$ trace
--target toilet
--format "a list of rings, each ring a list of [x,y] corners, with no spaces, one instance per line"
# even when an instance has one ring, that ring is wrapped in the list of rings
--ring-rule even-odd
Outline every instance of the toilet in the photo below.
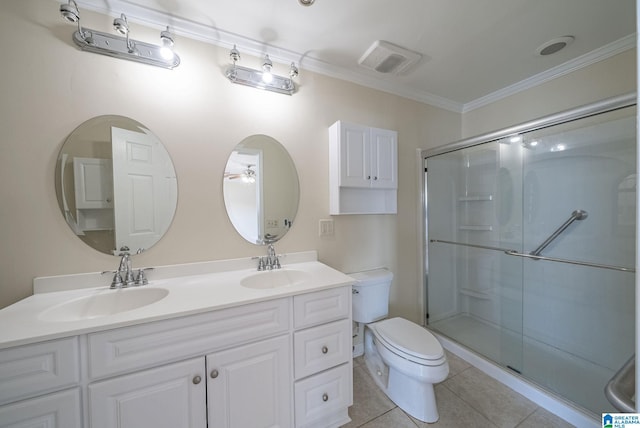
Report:
[[[353,321],[365,326],[358,331],[364,332],[364,358],[366,366],[376,383],[395,404],[407,413],[423,422],[434,423],[439,419],[433,385],[445,380],[449,372],[449,368],[443,348],[435,336],[426,329],[412,322],[402,318],[387,319],[390,286],[394,275],[384,268],[368,271],[349,274],[356,282],[353,286],[352,303]]]

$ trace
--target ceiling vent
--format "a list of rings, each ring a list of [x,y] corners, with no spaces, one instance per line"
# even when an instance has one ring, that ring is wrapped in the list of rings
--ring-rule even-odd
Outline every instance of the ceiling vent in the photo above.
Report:
[[[391,73],[398,74],[405,72],[413,65],[421,59],[422,55],[385,41],[378,40],[374,42],[358,61],[360,65],[366,68],[374,70],[381,73],[387,74]]]

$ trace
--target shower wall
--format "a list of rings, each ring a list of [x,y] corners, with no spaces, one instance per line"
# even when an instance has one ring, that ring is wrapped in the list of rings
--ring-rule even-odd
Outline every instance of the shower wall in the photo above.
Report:
[[[428,157],[428,310],[430,327],[595,413],[612,410],[602,393],[606,382],[635,351],[635,273],[616,268],[635,268],[635,215],[636,169],[635,107],[628,107],[557,125],[511,135],[466,148]],[[587,218],[572,221],[539,255],[550,260],[526,257],[577,211],[584,210]]]

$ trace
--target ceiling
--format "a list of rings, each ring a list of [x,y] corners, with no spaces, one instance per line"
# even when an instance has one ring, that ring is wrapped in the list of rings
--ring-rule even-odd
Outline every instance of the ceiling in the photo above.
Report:
[[[567,72],[635,47],[636,16],[634,0],[318,0],[307,8],[295,0],[78,0],[79,7],[114,15],[126,13],[129,21],[160,27],[169,24],[176,35],[176,50],[179,54],[179,37],[195,38],[229,48],[236,43],[241,54],[261,56],[268,53],[275,63],[295,61],[301,71],[300,83],[304,85],[304,69],[340,78],[455,111],[467,111]],[[376,40],[386,41],[421,54],[421,61],[405,72],[384,74],[361,67],[357,61]],[[549,40],[569,35],[576,39],[564,49],[549,56],[538,56],[535,49]],[[258,68],[260,64],[251,64],[247,62],[240,65]]]

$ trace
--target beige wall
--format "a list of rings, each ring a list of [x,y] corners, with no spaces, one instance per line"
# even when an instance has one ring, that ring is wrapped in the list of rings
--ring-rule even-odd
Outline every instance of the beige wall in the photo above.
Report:
[[[172,157],[178,177],[178,206],[174,222],[165,237],[146,253],[134,258],[134,266],[150,266],[261,255],[265,249],[247,243],[237,234],[227,218],[222,197],[222,178],[227,157],[237,143],[249,135],[262,133],[274,137],[286,147],[298,168],[301,190],[300,207],[292,230],[275,246],[280,253],[317,249],[322,261],[347,273],[386,265],[396,274],[391,297],[391,313],[420,321],[419,242],[419,192],[416,148],[429,148],[635,89],[635,51],[630,51],[548,83],[462,115],[306,71],[302,63],[299,93],[290,97],[230,84],[221,73],[228,63],[228,50],[179,37],[175,43],[183,64],[171,71],[79,51],[70,40],[75,27],[61,20],[56,2],[28,0],[0,3],[0,51],[3,55],[0,108],[0,169],[2,176],[0,183],[0,308],[30,295],[33,277],[115,269],[116,259],[88,248],[70,231],[58,209],[53,182],[56,156],[67,135],[88,118],[106,114],[126,115],[148,126],[164,143]],[[335,237],[318,238],[318,219],[328,218],[328,127],[338,119],[399,131],[399,183],[397,215],[343,216],[335,217]],[[83,25],[109,32],[112,18],[83,12]],[[155,42],[159,32],[132,25],[132,38]],[[255,67],[259,62],[245,55],[242,64]],[[276,64],[276,72],[286,74],[286,67]]]
[[[164,143],[172,157],[178,177],[178,206],[174,222],[165,237],[146,253],[134,258],[134,266],[150,266],[260,255],[266,250],[247,243],[237,234],[227,218],[222,197],[222,175],[228,156],[237,143],[249,135],[263,133],[278,139],[288,150],[298,169],[302,194],[297,218],[291,231],[275,246],[280,253],[317,249],[321,260],[346,273],[385,265],[397,274],[392,291],[391,313],[419,320],[419,289],[416,227],[418,223],[416,148],[433,146],[460,138],[461,115],[309,72],[301,65],[300,92],[290,97],[230,84],[221,72],[228,63],[228,51],[203,43],[177,37],[176,46],[183,64],[171,71],[79,51],[71,41],[74,26],[64,22],[58,12],[58,3],[52,1],[26,0],[0,2],[0,51],[4,57],[0,82],[0,128],[2,132],[0,147],[0,197],[0,308],[31,294],[33,277],[115,269],[117,260],[87,247],[71,232],[60,214],[54,191],[54,172],[57,153],[68,134],[85,120],[98,115],[113,114],[128,116],[148,126]],[[328,127],[338,119],[399,131],[399,211],[397,215],[335,217],[335,237],[318,238],[318,219],[328,218]],[[112,18],[82,11],[83,26],[109,32]],[[159,32],[132,25],[132,38],[156,42]],[[242,64],[257,67],[258,63],[245,54]],[[276,64],[277,73],[286,74],[286,67]]]

